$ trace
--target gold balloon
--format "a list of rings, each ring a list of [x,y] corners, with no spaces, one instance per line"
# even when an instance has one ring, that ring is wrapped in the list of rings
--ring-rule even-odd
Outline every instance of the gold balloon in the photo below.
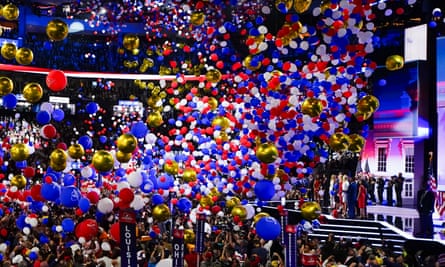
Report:
[[[120,150],[118,150],[117,152],[116,150],[116,154],[115,156],[117,161],[121,163],[125,163],[129,161],[131,158],[132,157],[132,153],[126,153]]]
[[[30,152],[28,147],[27,145],[22,143],[17,143],[19,144],[14,144],[10,149],[10,155],[12,160],[17,161],[22,161],[26,160],[29,156]]]
[[[80,144],[72,144],[68,149],[68,155],[73,159],[80,159],[85,153],[83,146]]]
[[[329,144],[330,148],[334,151],[343,151],[348,149],[350,142],[349,136],[343,133],[334,133],[329,139]]]
[[[140,41],[138,36],[134,34],[126,34],[123,39],[123,44],[124,48],[130,51],[134,50],[139,48]]]
[[[191,168],[187,168],[183,171],[182,178],[184,182],[192,182],[196,181],[197,177],[197,173],[196,173],[195,169]]]
[[[216,69],[211,69],[209,70],[208,70],[205,76],[206,76],[206,80],[211,83],[216,83],[220,81],[222,76],[220,71]]]
[[[261,212],[257,213],[255,216],[254,214],[253,221],[255,223],[257,222],[262,218],[271,216],[268,213],[264,212]]]
[[[380,104],[378,98],[372,95],[366,95],[358,101],[357,106],[357,111],[360,113],[372,113],[376,111],[379,107]]]
[[[169,207],[165,204],[159,204],[154,207],[152,211],[152,216],[156,221],[161,222],[168,220],[171,216],[171,213]]]
[[[261,65],[261,61],[256,61],[254,65],[252,65],[253,56],[249,55],[248,56],[247,55],[243,61],[243,66],[252,71],[255,71],[261,68],[262,64]]]
[[[31,103],[35,103],[39,102],[43,95],[43,89],[40,84],[39,84],[35,82],[31,82],[26,84],[23,90],[23,96],[27,101]]]
[[[67,165],[67,163],[65,162],[61,164],[55,164],[51,159],[49,164],[51,168],[55,171],[62,171],[66,169]]]
[[[239,198],[237,197],[234,197],[230,198],[230,199],[226,201],[226,207],[230,210],[234,208],[235,206],[240,205],[241,202]]]
[[[304,219],[309,220],[314,220],[318,218],[320,216],[321,212],[321,208],[318,202],[306,202],[302,204],[301,209],[301,214]]]
[[[212,111],[216,110],[217,106],[218,108],[218,103],[217,99],[213,97],[209,97],[208,102],[209,106],[211,107]]]
[[[64,150],[58,148],[58,149],[53,150],[50,155],[50,161],[57,165],[61,165],[65,163],[66,163],[67,158],[67,154],[66,153]]]
[[[148,125],[152,128],[156,128],[162,125],[163,121],[163,118],[160,112],[156,111],[157,112],[150,112],[152,113],[148,114],[147,119],[146,121]]]
[[[241,205],[236,205],[238,206],[233,207],[231,211],[231,214],[233,217],[238,216],[239,219],[241,220],[245,220],[247,216],[247,211],[245,207]]]
[[[303,102],[301,106],[301,111],[302,113],[310,116],[311,117],[315,117],[319,116],[323,108],[323,106],[320,99],[315,98],[306,98]]]
[[[2,15],[5,19],[10,21],[15,20],[17,20],[19,16],[19,9],[16,5],[12,4],[8,4],[2,7]]]
[[[200,200],[199,201],[201,207],[209,207],[213,205],[214,203],[212,199],[212,197],[205,195],[206,196],[201,196]]]
[[[111,170],[114,166],[114,158],[112,154],[108,151],[104,150],[99,150],[94,153],[92,160],[92,164],[96,170],[100,171],[101,172],[107,172]]]
[[[210,190],[209,194],[208,195],[212,197],[219,197],[220,195],[220,193],[216,187],[212,187]]]
[[[217,138],[218,139],[224,142],[228,142],[230,140],[230,136],[225,132],[221,132]]]
[[[276,0],[275,2],[275,6],[278,11],[285,11],[285,12],[289,11],[292,7],[293,3],[293,0]],[[282,9],[285,8],[285,10]]]
[[[18,189],[22,189],[26,187],[27,181],[26,177],[25,177],[22,175],[16,175],[12,177],[10,183],[12,186],[16,186]]]
[[[365,138],[358,134],[351,134],[350,136],[349,134],[350,143],[348,149],[349,151],[354,152],[360,152],[363,148],[365,144]]]
[[[3,58],[7,59],[8,60],[13,60],[15,57],[17,50],[17,48],[15,44],[11,43],[7,43],[3,44],[0,51]]]
[[[227,118],[222,116],[218,116],[213,119],[212,124],[213,127],[219,126],[221,131],[223,131],[229,128],[230,126],[230,120]]]
[[[387,58],[385,64],[386,68],[391,71],[399,70],[399,69],[403,68],[404,64],[404,59],[402,56],[398,55],[392,55],[388,57]]]
[[[303,13],[307,11],[311,5],[312,4],[312,0],[294,0],[294,8],[297,13]]]
[[[269,164],[270,163],[274,162],[278,157],[278,151],[276,147],[273,143],[263,143],[265,144],[261,144],[257,147],[256,156],[261,162]]]
[[[49,22],[46,27],[46,33],[50,40],[55,41],[60,41],[64,39],[68,36],[69,29],[67,23],[62,20],[58,19],[54,19]]]
[[[8,94],[12,92],[13,90],[14,84],[12,80],[10,78],[6,77],[2,76],[4,77],[0,77],[0,96],[3,96]]]
[[[28,65],[32,63],[33,59],[33,54],[32,50],[28,48],[23,47],[19,49],[18,49],[15,55],[15,59],[17,62],[18,63],[22,65]]]
[[[117,146],[120,151],[124,153],[130,153],[134,151],[136,149],[138,142],[136,138],[133,134],[129,133],[125,133],[125,134],[120,135],[118,139],[117,140]]]
[[[195,26],[199,26],[203,24],[205,20],[206,17],[204,13],[202,12],[195,12],[191,14],[190,18],[190,22]]]
[[[184,232],[184,241],[185,243],[189,243],[191,244],[195,243],[195,234],[193,230],[194,229],[185,229]]]
[[[167,163],[164,164],[164,171],[169,174],[174,175],[176,175],[177,174],[179,170],[179,166],[177,162],[173,160],[172,160]]]

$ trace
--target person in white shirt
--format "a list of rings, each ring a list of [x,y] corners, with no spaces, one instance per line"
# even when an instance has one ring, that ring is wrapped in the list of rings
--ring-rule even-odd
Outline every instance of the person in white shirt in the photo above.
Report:
[[[347,200],[349,185],[348,177],[347,175],[343,175],[342,179],[342,183],[341,187],[342,191],[342,213],[345,218],[347,214]]]

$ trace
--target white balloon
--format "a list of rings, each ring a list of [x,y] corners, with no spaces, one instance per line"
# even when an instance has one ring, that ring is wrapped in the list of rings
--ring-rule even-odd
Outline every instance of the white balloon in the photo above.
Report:
[[[130,207],[134,208],[136,210],[141,210],[145,205],[145,203],[143,197],[140,195],[135,195],[133,200],[131,204],[130,203]]]
[[[106,214],[110,213],[113,209],[114,205],[112,200],[109,198],[102,198],[104,199],[100,199],[97,205],[97,208],[101,213]]]
[[[43,110],[49,112],[51,115],[54,109],[54,106],[50,103],[49,102],[45,102],[40,105],[40,110]]]
[[[87,166],[81,169],[81,176],[85,178],[90,178],[93,174],[93,169],[91,167]]]
[[[143,182],[143,177],[140,170],[136,170],[138,171],[134,171],[127,175],[127,180],[131,187],[132,187],[136,188],[141,186]]]
[[[0,252],[4,253],[6,251],[7,247],[8,247],[6,243],[1,243],[0,246]]]
[[[42,206],[42,212],[48,212],[49,208],[47,205],[43,205],[45,206]]]
[[[111,251],[111,247],[109,243],[107,242],[102,242],[101,247],[102,250],[105,251]]]
[[[29,227],[24,227],[23,230],[22,230],[25,235],[29,235],[31,231]]]
[[[245,204],[247,205],[244,205],[245,210],[246,208],[246,215],[247,213],[246,218],[247,220],[252,219],[255,214],[255,208],[250,204]]]
[[[126,181],[122,181],[118,183],[117,186],[117,190],[119,191],[125,188],[129,188],[130,186],[130,184]]]

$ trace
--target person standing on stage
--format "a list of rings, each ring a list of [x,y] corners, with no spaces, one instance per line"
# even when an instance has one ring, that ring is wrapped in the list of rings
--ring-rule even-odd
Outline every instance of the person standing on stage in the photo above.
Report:
[[[347,207],[348,207],[347,203],[348,197],[349,183],[349,179],[347,175],[346,174],[342,176],[341,189],[341,195],[342,213],[343,217],[345,217],[346,219],[347,213]]]
[[[356,215],[357,198],[358,190],[358,186],[355,177],[351,177],[353,176],[349,177],[349,188],[347,194],[348,217],[350,219],[354,219]]]
[[[385,183],[384,179],[381,177],[380,176],[377,180],[377,193],[380,206],[381,204],[382,206],[383,200],[383,195]]]
[[[419,237],[432,238],[434,234],[434,227],[433,222],[432,215],[434,211],[434,206],[435,196],[430,187],[427,181],[423,181],[423,187],[417,193],[417,210],[419,214],[420,222],[420,231],[415,235]]]
[[[391,176],[391,178],[387,180],[386,193],[387,206],[393,206],[393,187],[396,176]]]
[[[394,184],[394,188],[396,195],[396,206],[398,207],[402,207],[402,196],[403,184],[405,179],[402,174],[403,173],[399,173],[395,180]]]
[[[358,186],[357,203],[357,207],[358,205],[360,219],[366,219],[367,215],[366,216],[367,197],[367,189],[362,178],[358,182]]]

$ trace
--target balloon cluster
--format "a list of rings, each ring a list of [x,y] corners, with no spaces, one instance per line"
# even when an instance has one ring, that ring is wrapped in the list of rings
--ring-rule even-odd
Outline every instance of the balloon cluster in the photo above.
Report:
[[[367,132],[366,122],[379,107],[379,100],[368,93],[368,81],[377,65],[367,57],[374,51],[373,11],[368,1],[332,0],[311,8],[311,0],[275,1],[270,3],[262,1],[199,1],[195,4],[175,2],[176,8],[160,10],[160,1],[151,1],[146,8],[158,15],[156,20],[144,17],[140,18],[147,29],[147,40],[168,38],[166,31],[178,33],[177,39],[166,41],[145,51],[140,71],[156,68],[160,74],[173,74],[174,78],[147,82],[137,80],[134,85],[146,91],[145,115],[112,116],[113,126],[109,128],[103,126],[105,110],[94,100],[82,106],[86,131],[77,133],[76,140],[66,140],[58,128],[64,121],[64,112],[42,102],[36,116],[42,138],[57,146],[47,155],[48,166],[41,181],[30,184],[31,171],[26,164],[33,142],[29,140],[4,148],[23,173],[23,176],[11,176],[6,194],[11,199],[26,199],[33,203],[53,203],[75,211],[79,216],[88,212],[91,206],[97,207],[98,216],[111,214],[118,208],[131,207],[138,211],[151,202],[153,220],[166,221],[172,213],[168,200],[183,213],[210,212],[219,213],[218,206],[224,206],[234,220],[241,222],[255,217],[257,233],[265,239],[274,239],[280,231],[274,218],[260,215],[244,201],[252,200],[261,205],[266,201],[281,199],[302,178],[312,173],[315,167],[328,161],[331,152],[351,151],[358,154],[364,146]],[[64,90],[69,81],[61,70],[52,70],[47,74],[45,88],[35,82],[26,84],[22,94],[29,103],[40,103],[44,92],[50,94]],[[0,90],[4,107],[12,110],[17,102],[14,93],[14,83],[9,77],[0,77]],[[20,52],[10,44],[3,44],[1,51],[3,58],[23,64],[32,62],[32,53]],[[141,37],[133,34],[123,36],[121,54],[140,55]],[[63,21],[52,20],[45,31],[52,42],[66,39],[67,28]],[[87,240],[97,232],[97,223],[86,220],[76,226],[75,234]],[[308,205],[301,208],[307,220],[317,219],[319,207]],[[394,56],[388,64],[394,70],[403,66],[400,59]],[[121,6],[119,16],[128,16],[126,9]],[[276,17],[282,18],[282,24],[272,25]],[[64,228],[73,229],[71,221],[67,221]],[[231,17],[221,11],[230,8]],[[352,132],[350,123],[359,124]],[[176,195],[173,199],[169,197],[170,192]],[[193,240],[191,233],[186,239]]]

